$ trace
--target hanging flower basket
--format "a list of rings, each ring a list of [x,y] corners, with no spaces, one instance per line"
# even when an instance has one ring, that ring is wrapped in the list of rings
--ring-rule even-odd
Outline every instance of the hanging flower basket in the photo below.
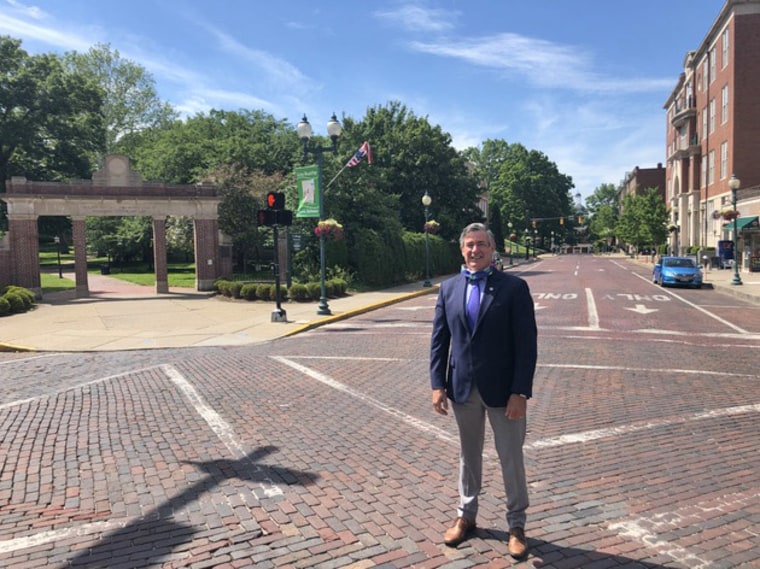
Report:
[[[740,212],[736,210],[727,210],[722,212],[722,216],[724,220],[728,221],[732,221],[740,216]]]
[[[339,241],[343,239],[344,235],[344,230],[342,225],[338,223],[335,219],[329,218],[330,219],[320,220],[314,230],[315,234],[319,237],[323,236],[327,239],[331,239],[335,241]]]
[[[433,234],[434,235],[439,233],[440,229],[440,224],[434,220],[430,220],[425,223],[423,228],[425,233]]]

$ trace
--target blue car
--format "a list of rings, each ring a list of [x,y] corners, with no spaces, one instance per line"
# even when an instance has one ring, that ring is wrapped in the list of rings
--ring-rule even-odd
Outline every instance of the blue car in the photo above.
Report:
[[[694,259],[687,257],[662,257],[655,265],[653,271],[653,282],[663,286],[679,285],[697,288],[701,288],[703,279],[701,268],[696,263]]]

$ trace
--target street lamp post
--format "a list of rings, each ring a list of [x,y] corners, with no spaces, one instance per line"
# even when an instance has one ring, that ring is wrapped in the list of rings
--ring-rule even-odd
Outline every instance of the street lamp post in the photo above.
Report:
[[[553,256],[555,253],[555,232],[553,229],[551,232],[551,244],[550,242],[551,248],[551,252]]]
[[[427,227],[425,229],[425,244],[426,266],[426,277],[422,287],[431,287],[432,285],[430,275],[430,265],[429,242],[429,237]],[[426,189],[425,193],[421,199],[424,209],[425,223],[429,222],[429,207],[433,201]]]
[[[537,259],[537,249],[536,249],[538,241],[538,230],[534,229],[533,250],[533,257]]]
[[[323,154],[325,150],[337,154],[337,141],[342,132],[342,127],[334,113],[327,124],[327,132],[332,142],[331,146],[325,147],[319,144],[309,148],[309,141],[312,136],[312,129],[305,114],[297,126],[297,135],[301,139],[303,147],[303,159],[306,160],[308,153],[314,154],[317,162],[319,196],[319,221],[325,220],[324,199],[324,189],[322,181],[323,173]],[[319,315],[331,315],[326,295],[326,277],[325,236],[322,232],[319,237],[320,251],[320,298],[317,313]]]
[[[513,266],[513,248],[514,244],[513,239],[513,234],[512,232],[513,228],[513,224],[510,220],[510,222],[508,222],[509,236],[510,243],[509,258],[509,262],[510,266]]]
[[[525,261],[529,260],[530,256],[530,239],[529,230],[526,228],[524,231],[525,237],[524,242],[525,240]]]
[[[60,252],[60,239],[59,235],[54,237],[54,242],[56,246],[57,254],[57,262],[58,274],[59,278],[63,278],[62,274],[62,270]]]
[[[733,173],[728,183],[732,196],[732,204],[734,213],[733,222],[733,237],[734,275],[731,284],[734,285],[741,285],[743,284],[739,274],[739,256],[737,247],[738,231],[737,193],[740,186],[740,181]]]

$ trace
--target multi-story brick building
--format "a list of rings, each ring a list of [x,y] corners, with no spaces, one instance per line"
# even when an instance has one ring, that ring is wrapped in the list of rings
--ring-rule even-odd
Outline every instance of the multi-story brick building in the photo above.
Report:
[[[742,183],[736,194],[739,217],[737,237],[737,249],[744,271],[756,267],[760,270],[760,229],[757,224],[760,213],[760,78],[760,0],[727,0],[700,45],[685,55],[684,70],[664,106],[667,116],[666,202],[671,210],[671,223],[676,226],[681,251],[689,246],[718,247],[719,241],[733,241],[733,223],[726,223],[726,211],[733,209],[729,181],[734,174]]]

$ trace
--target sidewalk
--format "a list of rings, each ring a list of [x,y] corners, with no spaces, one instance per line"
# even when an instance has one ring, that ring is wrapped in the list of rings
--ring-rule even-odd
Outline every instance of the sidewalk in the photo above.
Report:
[[[0,319],[0,351],[73,351],[77,352],[255,344],[286,336],[417,296],[437,292],[439,283],[446,276],[433,279],[433,287],[424,288],[421,281],[379,291],[353,294],[328,301],[332,316],[317,315],[317,302],[305,303],[286,302],[281,305],[286,312],[287,322],[272,322],[271,317],[275,307],[274,302],[254,302],[226,299],[187,289],[171,289],[169,294],[156,294],[153,287],[132,285],[111,277],[89,274],[90,298],[75,299],[73,291],[46,295],[33,311]],[[729,270],[710,270],[705,273],[705,287],[760,304],[760,273],[741,273],[742,286],[730,285],[734,273]],[[643,258],[629,261],[651,267]]]
[[[172,288],[168,294],[156,294],[154,288],[130,284],[115,278],[89,273],[88,278],[89,298],[75,298],[73,291],[45,295],[33,310],[0,319],[0,351],[103,351],[254,344],[282,337],[396,302],[437,291],[437,285],[444,277],[433,279],[434,287],[423,287],[421,282],[410,283],[385,290],[354,294],[341,298],[327,300],[332,316],[317,315],[318,303],[283,302],[280,306],[286,311],[287,322],[271,322],[276,303],[228,299],[184,288]]]

